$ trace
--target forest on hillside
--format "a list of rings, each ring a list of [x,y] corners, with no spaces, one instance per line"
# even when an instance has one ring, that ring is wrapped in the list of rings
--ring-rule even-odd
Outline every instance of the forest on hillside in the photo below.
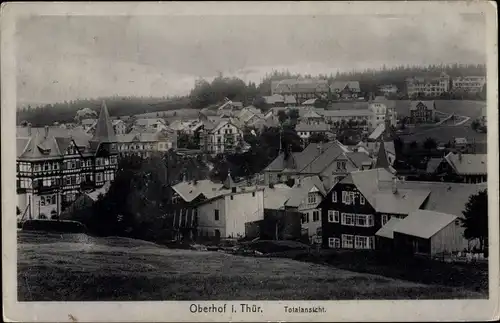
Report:
[[[316,76],[296,74],[286,71],[274,71],[266,75],[259,84],[252,82],[246,83],[237,77],[226,77],[221,74],[211,82],[201,79],[196,81],[193,88],[187,96],[183,97],[168,98],[120,97],[115,96],[102,98],[88,99],[82,99],[66,102],[42,105],[37,107],[29,106],[19,109],[17,115],[17,123],[24,121],[28,122],[35,126],[51,125],[55,122],[64,123],[73,122],[77,111],[86,107],[98,112],[102,100],[105,100],[111,116],[128,116],[142,113],[181,109],[199,109],[223,102],[225,98],[241,102],[245,105],[253,104],[254,100],[271,93],[271,81],[292,78],[317,78],[328,79],[330,84],[334,80],[355,80],[360,82],[361,91],[367,93],[376,93],[378,85],[387,84],[394,84],[401,90],[405,90],[405,79],[414,76],[437,77],[443,71],[452,77],[465,76],[486,76],[486,66],[482,64],[476,65],[450,64],[448,65],[412,66],[400,66],[392,68],[371,69],[326,75],[322,74]]]

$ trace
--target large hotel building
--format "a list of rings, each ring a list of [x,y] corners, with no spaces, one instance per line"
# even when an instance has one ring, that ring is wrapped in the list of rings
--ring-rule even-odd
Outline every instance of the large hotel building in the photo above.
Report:
[[[48,127],[35,129],[29,126],[19,129],[16,140],[17,150],[17,208],[18,218],[31,219],[40,219],[57,218],[64,207],[73,202],[79,193],[93,190],[114,179],[118,161],[117,139],[105,104],[103,101],[93,137],[78,130],[70,131],[65,129]]]

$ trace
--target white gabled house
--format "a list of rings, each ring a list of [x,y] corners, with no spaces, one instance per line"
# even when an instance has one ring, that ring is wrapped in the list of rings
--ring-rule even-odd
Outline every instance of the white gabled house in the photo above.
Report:
[[[243,132],[241,128],[236,125],[230,120],[221,120],[220,122],[212,127],[205,126],[202,141],[202,146],[208,152],[212,154],[216,154],[223,153],[227,151],[232,151],[238,146],[243,143]]]

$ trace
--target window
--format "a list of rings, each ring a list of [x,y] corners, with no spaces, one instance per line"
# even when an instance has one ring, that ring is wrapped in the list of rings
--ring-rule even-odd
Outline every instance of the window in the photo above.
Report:
[[[382,214],[381,223],[382,227],[383,226],[390,220],[390,216],[386,214]]]
[[[255,197],[255,192],[252,192],[252,197]]]
[[[332,237],[328,238],[328,244],[329,248],[333,248],[337,249],[340,248],[340,240],[339,238],[335,238]]]
[[[308,204],[314,204],[316,201],[316,197],[315,193],[309,193],[308,196]]]
[[[365,204],[365,198],[364,197],[360,195],[360,204],[363,205]]]
[[[219,221],[219,211],[220,210],[216,209],[214,211],[214,219],[215,221]]]
[[[101,173],[97,173],[96,176],[96,180],[97,182],[101,182],[103,179],[103,174]]]
[[[336,203],[337,201],[337,193],[338,192],[334,191],[332,193],[332,202]]]
[[[343,233],[342,238],[342,248],[353,248],[354,246],[354,236],[352,235],[344,235]]]
[[[230,197],[231,200],[234,200],[234,196],[232,194]]]
[[[315,222],[319,221],[319,211],[313,211],[313,222]]]
[[[342,194],[342,202],[347,205],[355,204],[355,192],[343,191]]]
[[[355,248],[358,249],[371,249],[370,246],[370,237],[360,236],[355,236]]]
[[[339,222],[339,211],[333,210],[328,210],[328,222],[337,223]]]
[[[356,214],[355,217],[356,222],[356,226],[363,227],[370,227],[374,225],[373,215],[368,215]]]
[[[351,226],[355,226],[355,219],[354,214],[348,213],[342,213],[341,216],[341,224],[344,225]]]
[[[65,181],[66,185],[70,185],[71,183],[71,179],[69,176],[65,178]]]
[[[59,164],[58,163],[54,163],[53,165],[53,169],[56,170],[60,169],[59,168]]]

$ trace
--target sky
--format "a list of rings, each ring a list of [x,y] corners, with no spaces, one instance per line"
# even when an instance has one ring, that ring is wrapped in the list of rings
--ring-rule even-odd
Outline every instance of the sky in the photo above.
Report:
[[[17,94],[19,104],[47,103],[105,96],[171,96],[188,94],[198,77],[210,80],[221,72],[226,76],[237,76],[246,81],[259,82],[267,72],[287,69],[293,72],[316,74],[329,74],[339,71],[405,64],[486,63],[485,23],[481,15],[441,13],[434,15],[394,16],[375,15],[369,16],[333,15],[315,16],[147,16],[34,16],[17,20],[16,28]]]

